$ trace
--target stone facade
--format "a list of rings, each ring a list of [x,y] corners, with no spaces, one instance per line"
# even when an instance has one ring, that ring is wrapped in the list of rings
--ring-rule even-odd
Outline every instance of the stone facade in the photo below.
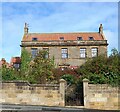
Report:
[[[120,108],[120,92],[119,87],[113,87],[109,85],[105,84],[88,84],[88,80],[86,79],[83,80],[84,91],[83,89],[84,95],[84,106],[87,108],[96,109],[111,110],[119,110]]]
[[[0,94],[2,94],[2,98],[0,100],[1,103],[9,104],[13,104],[30,105],[39,105],[56,106],[64,106],[65,104],[64,94],[65,88],[65,82],[62,78],[62,80],[60,80],[60,84],[58,85],[54,85],[56,84],[52,85],[48,84],[44,85],[34,84],[30,84],[27,82],[20,81],[14,82],[16,81],[3,82],[2,85],[2,89],[0,89]]]
[[[26,25],[25,28],[27,30],[23,30],[25,31],[23,38],[21,42],[21,47],[26,49],[31,52],[32,47],[33,48],[36,48],[38,51],[43,49],[46,48],[48,49],[49,58],[53,58],[54,56],[56,67],[65,66],[67,67],[72,66],[79,66],[85,63],[86,59],[92,57],[92,53],[91,49],[94,48],[98,49],[97,50],[97,55],[101,55],[103,54],[107,56],[107,44],[108,46],[107,40],[106,40],[102,30],[102,26],[100,27],[99,28],[99,32],[95,32],[75,33],[50,33],[46,34],[38,33],[28,33],[28,29]],[[62,48],[66,48],[67,50],[67,58],[62,58]],[[86,49],[85,53],[85,57],[84,58],[80,56],[80,48],[82,48]],[[80,38],[82,38],[82,40],[77,40],[78,36]],[[89,37],[92,37],[93,39],[94,40],[89,40]],[[62,41],[61,39],[62,37]]]

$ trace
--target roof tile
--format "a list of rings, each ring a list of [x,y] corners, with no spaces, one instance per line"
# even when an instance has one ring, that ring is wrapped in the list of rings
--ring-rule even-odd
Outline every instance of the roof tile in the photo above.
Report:
[[[31,33],[24,35],[23,39],[21,40],[24,41],[32,41],[32,38],[37,38],[37,41],[59,41],[60,39],[60,37],[64,37],[64,40],[77,40],[77,37],[82,37],[83,40],[89,40],[89,37],[93,37],[95,41],[96,40],[104,40],[104,38],[100,33],[96,32],[87,32],[83,33]]]

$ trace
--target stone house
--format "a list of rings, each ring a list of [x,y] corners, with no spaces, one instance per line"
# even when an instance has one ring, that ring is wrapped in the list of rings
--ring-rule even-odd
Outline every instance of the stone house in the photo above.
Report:
[[[101,23],[98,32],[79,32],[61,33],[29,33],[28,30],[28,26],[25,22],[24,33],[24,35],[21,42],[21,47],[26,49],[30,52],[31,52],[32,57],[34,58],[39,50],[47,50],[48,52],[47,58],[53,58],[54,56],[56,67],[65,67],[76,68],[76,67],[81,65],[85,62],[87,58],[92,58],[97,56],[103,54],[107,56],[107,48],[108,44],[106,39],[103,33],[103,27]]]
[[[10,62],[10,66],[16,69],[19,69],[21,64],[21,58],[19,57],[12,57]]]
[[[0,61],[0,68],[4,65],[8,68],[12,68],[19,69],[21,64],[21,58],[19,57],[12,57],[10,61],[10,63],[6,62],[6,61],[3,57]]]

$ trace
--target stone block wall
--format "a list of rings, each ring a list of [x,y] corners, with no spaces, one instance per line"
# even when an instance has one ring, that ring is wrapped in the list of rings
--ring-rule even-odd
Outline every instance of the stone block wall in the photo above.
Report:
[[[65,41],[61,42],[57,41],[47,42],[22,42],[23,46],[27,51],[31,52],[31,48],[37,48],[38,50],[42,50],[44,48],[48,48],[49,50],[49,58],[51,58],[51,60],[54,56],[54,59],[56,67],[60,67],[58,66],[61,65],[67,64],[71,66],[80,66],[85,63],[87,58],[92,58],[91,49],[92,48],[98,48],[98,55],[102,55],[103,54],[107,56],[107,41],[105,40],[103,41],[72,41],[68,42],[70,41],[64,42]],[[68,50],[68,58],[62,58],[61,49],[63,48],[67,48]],[[86,48],[86,58],[81,58],[80,55],[80,48]]]
[[[99,109],[110,110],[116,110],[120,109],[120,92],[119,87],[113,87],[109,85],[105,84],[88,84],[88,80],[86,79],[83,80],[84,90],[84,106],[87,108]]]
[[[10,104],[14,104],[31,105],[39,105],[56,106],[63,106],[65,105],[64,101],[64,97],[65,81],[63,80],[61,80],[59,85],[49,85],[51,84],[44,85],[34,84],[30,84],[27,82],[19,81],[15,82],[15,81],[4,82],[2,83],[2,87],[0,91],[0,94],[2,94],[2,96],[0,100],[1,103]]]
[[[107,47],[105,46],[97,46],[94,45],[90,46],[64,46],[48,47],[49,49],[49,57],[52,59],[54,55],[55,60],[54,60],[57,67],[59,67],[59,65],[70,64],[72,66],[80,66],[85,63],[87,59],[88,58],[92,58],[91,55],[92,57],[91,52],[91,48],[98,48],[98,55],[102,55],[102,54],[106,55],[107,53]],[[63,48],[67,48],[68,50],[68,58],[61,58],[62,54],[61,53],[61,49]],[[80,48],[86,48],[86,56],[87,58],[80,58]]]

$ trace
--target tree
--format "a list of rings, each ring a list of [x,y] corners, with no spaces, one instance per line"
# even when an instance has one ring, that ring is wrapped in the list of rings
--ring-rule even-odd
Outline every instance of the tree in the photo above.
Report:
[[[75,69],[65,68],[64,69],[60,68],[57,68],[53,69],[53,74],[54,78],[58,83],[59,81],[59,79],[63,76],[67,74],[71,75],[71,77],[75,78],[73,79],[78,79],[79,75],[77,73]]]
[[[46,57],[47,51],[39,51],[39,52],[35,58],[34,58],[32,63],[31,66],[28,79],[31,83],[45,83],[53,79],[53,75],[52,70],[54,67],[54,65],[53,60]]]
[[[6,65],[2,65],[1,69],[0,67],[0,73],[2,74],[2,78],[3,82],[5,80],[19,80],[20,76],[19,78],[19,71],[16,70],[12,68],[8,68]]]
[[[76,82],[76,80],[74,76],[69,74],[66,74],[61,77],[62,79],[66,80],[67,84],[70,85],[77,83]]]
[[[120,55],[118,53],[116,49],[112,49],[111,51],[111,55],[108,57],[102,56],[104,55],[100,56],[99,56],[95,58],[90,59],[84,64],[77,69],[78,74],[81,75],[82,80],[84,78],[88,78],[90,81],[90,83],[96,83],[94,84],[98,83],[101,84],[105,83],[113,85],[118,85],[118,82],[120,78],[120,72],[119,74],[120,67],[119,69],[120,63]]]
[[[111,54],[108,59],[108,63],[109,63],[111,68],[113,71],[114,72],[119,74],[120,69],[119,65],[120,67],[120,55],[118,51],[117,52],[117,48],[116,50],[115,48],[111,50]]]
[[[21,72],[21,76],[22,80],[26,80],[26,79],[28,76],[30,68],[30,64],[31,60],[32,60],[31,55],[25,48],[22,49],[21,58],[21,66],[20,70]]]

